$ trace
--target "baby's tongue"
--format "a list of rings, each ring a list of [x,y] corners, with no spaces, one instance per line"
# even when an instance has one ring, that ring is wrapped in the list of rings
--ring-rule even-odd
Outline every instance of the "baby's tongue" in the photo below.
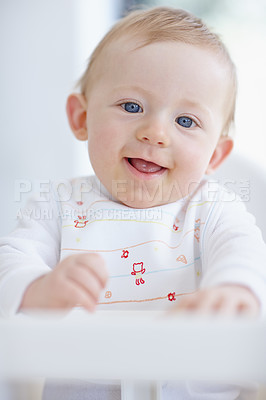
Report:
[[[130,159],[129,160],[131,164],[132,164],[134,168],[141,172],[146,173],[151,173],[160,171],[162,168],[162,167],[152,162],[147,161],[142,159],[136,158],[132,158]]]

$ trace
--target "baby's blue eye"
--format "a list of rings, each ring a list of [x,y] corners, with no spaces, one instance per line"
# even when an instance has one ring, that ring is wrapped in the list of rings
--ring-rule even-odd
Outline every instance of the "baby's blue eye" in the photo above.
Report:
[[[132,102],[129,102],[121,104],[122,108],[124,108],[124,110],[130,113],[138,113],[143,111],[141,107],[136,103]]]
[[[191,128],[189,127],[195,126],[195,122],[190,118],[188,117],[182,116],[178,118],[177,117],[176,121],[179,125],[186,128]]]

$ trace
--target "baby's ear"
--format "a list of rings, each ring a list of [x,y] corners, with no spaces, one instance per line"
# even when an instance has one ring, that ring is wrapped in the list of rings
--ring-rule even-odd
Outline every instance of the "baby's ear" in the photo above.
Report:
[[[87,102],[85,96],[77,93],[74,93],[68,96],[66,107],[67,114],[70,127],[75,136],[79,140],[87,140],[88,137],[86,120],[87,116]]]
[[[229,137],[221,137],[219,140],[215,149],[212,156],[206,171],[206,174],[212,174],[222,163],[228,156],[231,152],[233,148],[233,139]]]

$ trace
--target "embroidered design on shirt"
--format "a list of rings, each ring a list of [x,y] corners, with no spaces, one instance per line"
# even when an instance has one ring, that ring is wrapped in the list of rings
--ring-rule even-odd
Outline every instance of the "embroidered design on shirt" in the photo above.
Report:
[[[173,230],[176,231],[179,229],[178,223],[180,222],[178,218],[176,218],[174,223],[173,226]]]
[[[197,265],[195,270],[197,278],[200,278],[202,275],[202,268],[200,264],[198,265]]]
[[[76,201],[77,205],[81,206],[82,204],[83,206],[83,202],[81,201],[77,201],[77,203]]]
[[[181,256],[177,257],[176,261],[179,261],[185,263],[183,264],[187,264],[187,260],[185,256],[186,255],[179,255]]]
[[[201,221],[202,220],[198,219],[196,221],[195,219],[194,235],[195,239],[199,242],[200,236],[200,225]]]
[[[133,263],[133,270],[130,274],[136,277],[135,281],[136,285],[144,284],[145,282],[142,277],[142,274],[144,274],[146,270],[143,267],[143,262],[139,262],[141,263]]]
[[[86,216],[78,216],[78,220],[76,220],[74,221],[76,229],[77,228],[84,228],[88,222],[88,220],[86,220]]]
[[[176,299],[176,293],[174,292],[170,293],[172,292],[168,293],[168,300],[171,301],[175,301]]]
[[[110,291],[106,291],[105,294],[105,298],[111,298],[112,296],[112,292]]]
[[[122,253],[121,258],[127,258],[129,255],[129,251],[127,250],[122,250],[123,254]]]

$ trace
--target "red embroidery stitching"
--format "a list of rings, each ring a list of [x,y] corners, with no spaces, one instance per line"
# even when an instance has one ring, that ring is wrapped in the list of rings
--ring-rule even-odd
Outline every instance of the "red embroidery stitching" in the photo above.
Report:
[[[121,258],[127,258],[129,254],[129,251],[127,250],[122,250],[123,254],[122,253]]]
[[[143,262],[138,262],[140,263],[133,263],[133,272],[132,270],[131,275],[137,276],[136,277],[135,281],[136,285],[144,284],[145,282],[142,277],[141,275],[145,273],[146,269],[144,268],[143,267]]]
[[[88,220],[86,220],[86,216],[78,216],[78,220],[76,220],[74,221],[76,229],[77,228],[84,228],[88,222]]]
[[[111,298],[112,296],[112,292],[110,291],[106,291],[105,296],[105,298]]]
[[[172,292],[168,293],[168,300],[171,301],[175,301],[176,299],[176,293],[174,292],[170,293]]]
[[[201,221],[202,220],[198,219],[196,220],[195,221],[194,236],[197,241],[199,242],[200,236],[200,225]]]
[[[187,264],[187,260],[185,256],[186,255],[180,255],[176,260],[176,261],[180,261],[184,263],[185,264]]]
[[[176,218],[174,224],[173,223],[173,228],[176,232],[179,228],[179,226],[177,225],[179,221],[180,222],[178,218]]]

